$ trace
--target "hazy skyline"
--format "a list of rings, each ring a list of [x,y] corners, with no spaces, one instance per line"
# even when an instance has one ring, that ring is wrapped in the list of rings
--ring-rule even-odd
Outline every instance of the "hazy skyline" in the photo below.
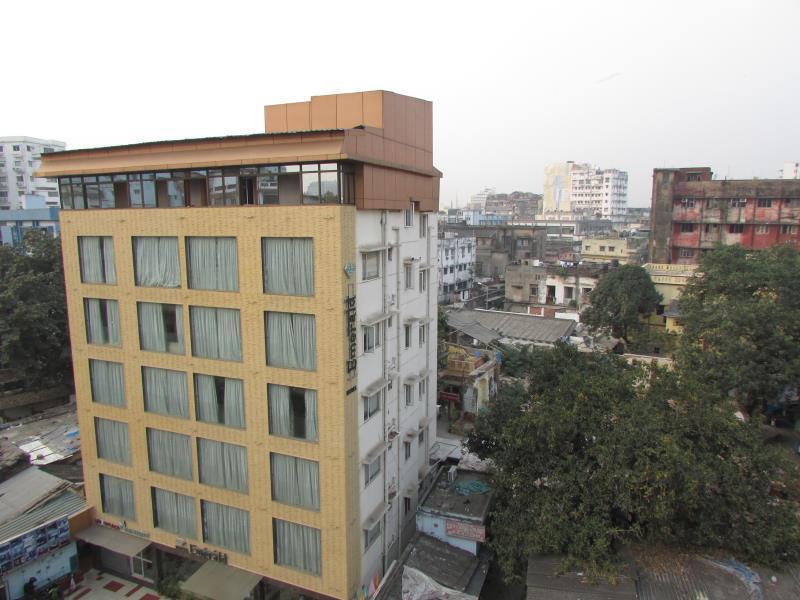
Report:
[[[150,2],[124,3],[56,2],[16,3],[5,6],[3,34],[6,49],[4,94],[0,95],[0,134],[60,139],[75,148],[263,131],[263,104],[302,100],[325,93],[385,89],[433,101],[434,108],[434,162],[444,173],[439,200],[444,208],[485,188],[541,192],[545,164],[572,159],[629,172],[629,206],[649,206],[652,168],[666,166],[711,166],[719,178],[776,178],[783,162],[800,160],[796,26],[800,19],[800,2],[777,0],[758,2],[538,2],[522,3],[408,2],[386,6],[365,2],[283,4]]]

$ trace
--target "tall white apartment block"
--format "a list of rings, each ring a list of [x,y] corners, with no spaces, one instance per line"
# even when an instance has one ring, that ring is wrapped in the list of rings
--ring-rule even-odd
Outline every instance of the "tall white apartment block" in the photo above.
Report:
[[[624,218],[627,206],[627,188],[628,176],[626,172],[616,169],[600,169],[588,164],[573,164],[570,171],[571,183],[571,198],[570,209],[573,214],[616,220]]]
[[[464,301],[469,299],[474,277],[475,268],[476,238],[472,236],[459,237],[453,232],[444,232],[444,236],[438,239],[438,270],[439,274],[438,299],[439,303],[448,303],[452,301]]]
[[[43,197],[47,206],[59,207],[59,184],[55,178],[34,178],[34,173],[40,165],[42,154],[65,150],[66,143],[60,141],[21,136],[0,137],[0,210],[23,209],[25,195],[34,195]]]
[[[781,179],[800,179],[800,163],[796,162],[787,162],[786,164],[785,162],[781,171]]]

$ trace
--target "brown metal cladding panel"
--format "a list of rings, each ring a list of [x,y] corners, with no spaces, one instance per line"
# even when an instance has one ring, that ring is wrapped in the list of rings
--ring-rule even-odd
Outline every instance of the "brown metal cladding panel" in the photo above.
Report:
[[[311,99],[311,129],[336,129],[336,112],[337,102],[335,94],[327,96],[313,96]]]
[[[386,199],[385,190],[385,170],[380,167],[373,167],[373,192],[372,196],[374,199],[382,201]]]
[[[380,128],[384,127],[383,118],[383,112],[384,92],[380,91],[374,91],[372,92],[364,92],[362,97],[363,109],[364,125]]]
[[[432,102],[425,102],[424,119],[424,147],[427,151],[432,152],[433,147],[432,124]]]
[[[415,159],[414,162],[415,167],[420,168],[418,169],[423,169],[427,167],[425,157],[425,151],[419,147],[414,150]]]
[[[416,100],[414,104],[414,144],[416,148],[425,148],[425,119],[424,121],[425,103],[421,100]]]
[[[310,114],[310,102],[286,103],[286,118],[288,131],[306,131],[311,129]]]
[[[336,128],[340,129],[351,128],[366,124],[364,121],[363,100],[364,93],[360,93],[340,94],[336,96]]]
[[[398,140],[399,124],[399,117],[397,108],[398,104],[397,96],[387,91],[384,95],[383,111],[384,131],[385,137],[395,140]]]
[[[284,104],[278,104],[280,105],[265,106],[265,133],[280,133],[287,132],[286,105]]]

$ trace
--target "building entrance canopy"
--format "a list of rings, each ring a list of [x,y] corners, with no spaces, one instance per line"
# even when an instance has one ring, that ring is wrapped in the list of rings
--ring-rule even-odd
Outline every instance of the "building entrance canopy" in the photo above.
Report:
[[[88,528],[77,533],[75,537],[91,544],[102,547],[117,553],[130,557],[135,556],[151,544],[150,540],[131,535],[114,529],[97,525],[93,525]]]
[[[214,561],[210,560],[203,564],[190,578],[181,584],[181,589],[203,599],[210,600],[237,600],[247,598],[261,579],[259,575]]]

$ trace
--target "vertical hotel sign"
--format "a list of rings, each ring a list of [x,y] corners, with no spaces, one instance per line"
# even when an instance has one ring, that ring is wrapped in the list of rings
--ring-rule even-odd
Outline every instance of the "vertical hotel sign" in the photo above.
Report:
[[[347,283],[347,295],[344,300],[344,310],[346,326],[347,349],[346,368],[346,373],[351,376],[356,369],[357,363],[357,327],[356,322],[357,318],[355,288],[353,284]],[[348,263],[345,272],[349,278],[355,270],[355,265]]]

